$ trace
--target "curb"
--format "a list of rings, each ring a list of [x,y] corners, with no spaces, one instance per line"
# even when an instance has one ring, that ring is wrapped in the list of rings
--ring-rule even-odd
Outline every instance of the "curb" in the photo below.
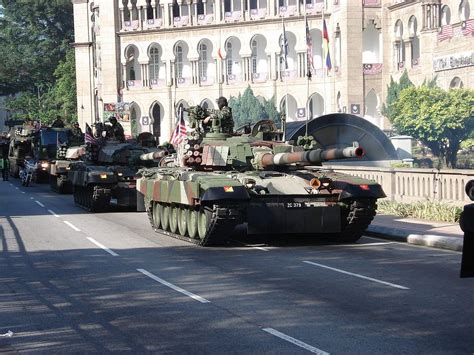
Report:
[[[392,240],[400,242],[405,242],[411,244],[443,249],[462,252],[463,248],[463,238],[429,234],[423,235],[412,233],[408,231],[386,227],[370,225],[365,233],[368,235],[379,237],[379,238]]]

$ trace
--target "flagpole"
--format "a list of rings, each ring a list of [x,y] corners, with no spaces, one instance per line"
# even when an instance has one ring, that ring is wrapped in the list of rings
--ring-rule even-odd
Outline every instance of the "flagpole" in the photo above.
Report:
[[[308,136],[308,131],[309,113],[309,109],[310,77],[310,72],[311,68],[310,67],[308,43],[308,38],[306,38],[306,43],[307,47],[306,54],[306,71],[307,69],[306,77],[307,81],[306,96],[306,115],[305,132],[305,136]],[[306,4],[304,4],[304,12],[305,34],[305,38],[308,34],[306,33],[307,29],[309,32],[309,26],[307,23],[307,17]]]
[[[286,141],[286,123],[288,120],[288,105],[289,107],[288,98],[288,86],[287,79],[288,81],[286,70],[286,60],[287,62],[286,53],[286,47],[287,43],[285,43],[286,39],[286,32],[284,26],[284,17],[282,17],[282,27],[284,31],[283,32],[283,48],[285,63],[285,120],[283,130],[283,141]],[[281,59],[280,61],[280,71],[281,69]],[[283,71],[280,72],[283,73]]]
[[[324,43],[324,23],[325,17],[324,19],[325,13],[324,14],[325,9],[325,5],[323,2],[322,13],[322,27],[323,29],[322,34],[323,54],[323,105],[323,114],[327,113],[326,112],[326,108],[327,104],[326,99],[326,83],[327,67],[326,63],[327,53],[324,53],[326,50],[329,51],[329,48],[326,49]]]

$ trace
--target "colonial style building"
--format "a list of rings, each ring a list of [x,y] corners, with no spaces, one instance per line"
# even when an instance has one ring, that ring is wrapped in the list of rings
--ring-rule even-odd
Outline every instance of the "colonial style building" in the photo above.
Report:
[[[388,124],[380,112],[391,76],[396,80],[406,68],[413,83],[419,84],[436,76],[440,87],[474,87],[474,25],[468,0],[252,0],[74,0],[75,40],[79,120],[84,123],[100,120],[118,110],[126,128],[134,133],[152,132],[163,141],[168,139],[175,124],[176,107],[201,104],[216,108],[215,99],[220,96],[236,96],[250,86],[257,96],[268,99],[273,98],[278,109],[288,114],[288,120],[302,120],[331,112],[351,112],[362,116],[382,129],[388,129]],[[323,51],[323,18],[327,26],[332,69],[327,68]],[[308,64],[305,18],[307,18],[312,47]],[[286,51],[282,41],[283,26],[286,34]],[[311,73],[311,81],[307,78],[308,66]]]

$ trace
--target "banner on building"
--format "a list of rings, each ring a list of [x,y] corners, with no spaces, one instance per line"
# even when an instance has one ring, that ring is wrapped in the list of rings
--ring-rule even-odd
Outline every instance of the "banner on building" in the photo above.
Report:
[[[131,122],[130,111],[131,103],[123,102],[117,103],[104,103],[104,112],[103,116],[104,118],[104,122],[107,122],[111,117],[115,117],[117,120],[124,128],[125,136],[127,139],[132,137],[131,128]]]

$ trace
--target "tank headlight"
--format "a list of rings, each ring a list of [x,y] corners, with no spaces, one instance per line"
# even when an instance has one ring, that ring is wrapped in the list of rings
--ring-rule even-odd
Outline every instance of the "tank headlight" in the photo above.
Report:
[[[41,165],[42,168],[47,168],[49,165],[50,164],[46,162],[42,162]]]
[[[100,178],[103,179],[107,179],[107,174],[100,174]]]
[[[66,166],[66,170],[69,170],[72,169],[68,166],[67,168]]]
[[[120,177],[124,176],[123,175],[122,171],[121,173],[120,171],[117,175]]]

